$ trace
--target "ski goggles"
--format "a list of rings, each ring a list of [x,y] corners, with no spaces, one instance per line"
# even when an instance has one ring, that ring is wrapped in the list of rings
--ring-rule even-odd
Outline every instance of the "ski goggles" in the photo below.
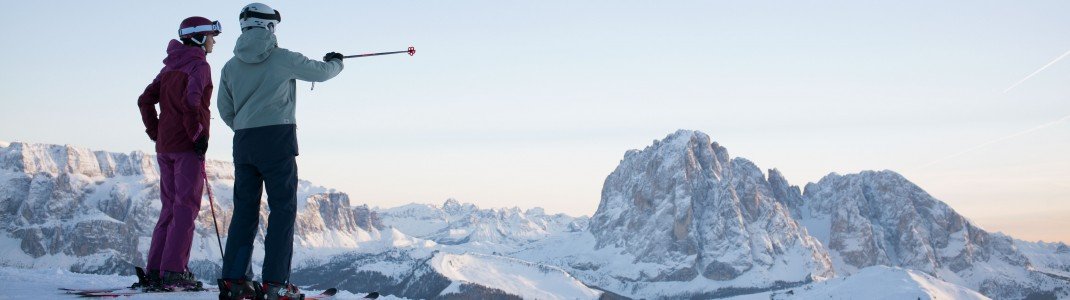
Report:
[[[281,23],[281,14],[278,10],[274,10],[274,14],[267,14],[249,10],[243,10],[239,16],[239,20],[243,20],[247,18],[255,18],[267,20],[274,20],[279,23]]]
[[[213,21],[212,24],[201,25],[192,27],[181,28],[178,32],[179,36],[182,37],[194,34],[206,32],[213,32],[216,34],[222,33],[221,24],[217,21]]]

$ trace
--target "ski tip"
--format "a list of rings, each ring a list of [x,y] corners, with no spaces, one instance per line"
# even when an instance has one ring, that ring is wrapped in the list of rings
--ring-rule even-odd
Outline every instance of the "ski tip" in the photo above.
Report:
[[[363,298],[367,299],[376,299],[379,297],[379,293],[377,292],[372,292],[370,293]]]
[[[330,288],[326,290],[321,294],[331,295],[335,295],[337,293],[337,289],[335,288]]]

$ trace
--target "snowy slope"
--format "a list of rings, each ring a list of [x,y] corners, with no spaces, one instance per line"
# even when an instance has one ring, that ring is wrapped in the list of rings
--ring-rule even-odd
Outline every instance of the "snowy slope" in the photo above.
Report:
[[[432,268],[443,276],[453,281],[451,285],[441,292],[443,296],[459,292],[461,286],[465,283],[474,283],[528,299],[597,299],[602,293],[589,288],[560,268],[542,265],[511,258],[470,253],[460,254],[438,253],[428,262]]]
[[[850,276],[834,278],[829,280],[788,289],[728,298],[734,300],[803,299],[956,299],[962,300],[977,299],[990,299],[983,295],[967,288],[946,282],[918,271],[884,266],[874,266],[859,270]]]
[[[48,269],[34,269],[30,270],[5,267],[0,267],[0,282],[3,282],[3,295],[0,295],[0,299],[72,299],[78,297],[64,293],[60,288],[84,289],[96,289],[128,286],[137,280],[134,276],[104,275],[73,273],[60,270]],[[122,299],[211,299],[218,296],[215,292],[192,292],[190,293],[153,293],[126,297]],[[358,299],[367,293],[360,292],[354,293],[340,290],[335,299]],[[322,290],[303,289],[304,294],[319,294]],[[378,299],[392,300],[405,298],[384,295]]]

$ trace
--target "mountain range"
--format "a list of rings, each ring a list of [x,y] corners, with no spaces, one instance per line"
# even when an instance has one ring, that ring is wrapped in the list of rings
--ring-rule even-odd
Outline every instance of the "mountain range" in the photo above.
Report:
[[[899,174],[888,170],[841,175],[833,173],[803,187],[791,185],[777,169],[764,170],[745,158],[730,156],[727,149],[699,131],[679,130],[643,149],[629,150],[605,180],[598,208],[591,217],[550,214],[539,208],[481,208],[449,198],[442,205],[414,204],[384,209],[352,202],[345,193],[300,180],[292,282],[315,288],[337,287],[354,293],[372,291],[403,298],[537,298],[541,299],[628,298],[702,299],[728,297],[810,295],[852,295],[852,289],[874,281],[872,290],[909,290],[921,297],[987,297],[999,299],[1070,298],[1070,247],[1063,243],[1028,242],[985,230]],[[52,268],[92,274],[129,274],[134,266],[141,266],[159,208],[159,177],[153,155],[138,152],[114,153],[71,146],[13,142],[0,145],[0,266],[37,269]],[[209,205],[214,205],[223,239],[230,216],[233,166],[228,162],[210,160],[206,164],[215,200],[203,201],[189,266],[200,278],[212,283],[219,272],[219,251]],[[262,264],[262,252],[256,251],[253,264]],[[903,278],[894,282],[880,283],[879,278]],[[262,248],[263,226],[256,247]],[[859,284],[837,284],[842,279]],[[266,221],[266,204],[260,211]]]

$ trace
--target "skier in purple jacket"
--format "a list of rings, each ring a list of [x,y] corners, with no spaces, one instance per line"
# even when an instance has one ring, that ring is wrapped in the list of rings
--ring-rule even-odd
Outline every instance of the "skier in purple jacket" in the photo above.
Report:
[[[210,67],[206,60],[206,54],[211,53],[215,43],[214,37],[222,32],[219,22],[196,16],[182,20],[178,33],[180,40],[171,40],[167,48],[167,56],[163,61],[165,66],[139,97],[138,104],[147,134],[155,143],[160,174],[160,197],[162,205],[158,221],[153,232],[147,260],[148,277],[153,288],[168,290],[199,289],[201,285],[187,268],[195,226],[194,222],[199,212],[204,184],[204,155],[208,146],[210,110],[210,100],[213,89]],[[156,108],[157,103],[161,108],[158,116]]]

